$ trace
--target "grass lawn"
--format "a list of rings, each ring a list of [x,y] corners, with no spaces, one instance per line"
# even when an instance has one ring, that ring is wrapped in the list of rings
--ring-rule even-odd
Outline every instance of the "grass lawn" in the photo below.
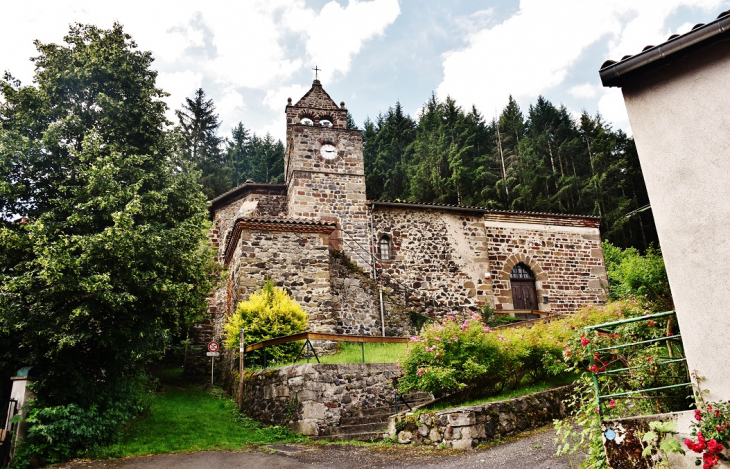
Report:
[[[408,343],[364,343],[365,363],[394,363],[400,358],[405,355]],[[338,353],[330,355],[318,356],[321,363],[363,363],[363,352],[359,343],[345,342],[340,342],[341,349]],[[294,362],[297,364],[307,363],[306,358]],[[316,363],[314,356],[311,356],[310,363]]]
[[[179,368],[160,370],[158,375],[164,387],[164,391],[154,396],[148,414],[137,418],[125,429],[119,443],[92,451],[89,456],[97,459],[154,454],[186,452],[208,450],[239,450],[249,445],[285,442],[304,441],[305,437],[294,434],[284,427],[274,426],[263,428],[259,423],[239,414],[233,400],[205,390],[200,386],[186,383]]]
[[[558,376],[542,382],[526,384],[522,384],[516,388],[511,390],[504,390],[498,395],[464,401],[445,399],[434,403],[421,410],[428,411],[433,411],[459,407],[469,406],[510,399],[546,390],[551,388],[569,384],[575,381],[579,375],[571,375]]]

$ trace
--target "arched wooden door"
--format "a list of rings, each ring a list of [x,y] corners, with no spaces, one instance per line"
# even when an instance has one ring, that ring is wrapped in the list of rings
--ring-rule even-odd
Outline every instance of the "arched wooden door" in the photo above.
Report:
[[[510,277],[513,305],[514,310],[537,310],[538,306],[534,274],[526,264],[519,263],[511,270]]]

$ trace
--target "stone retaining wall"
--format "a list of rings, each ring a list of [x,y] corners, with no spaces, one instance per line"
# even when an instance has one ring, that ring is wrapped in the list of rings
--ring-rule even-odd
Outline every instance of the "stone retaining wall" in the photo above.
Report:
[[[563,402],[572,391],[573,386],[569,385],[509,400],[494,402],[478,405],[426,412],[417,415],[411,414],[399,414],[389,418],[389,434],[403,444],[412,443],[418,445],[441,445],[456,449],[470,449],[480,444],[512,435],[549,424],[554,420],[566,417],[566,407]]]
[[[248,416],[267,424],[286,425],[294,431],[311,436],[327,434],[327,427],[337,427],[343,417],[358,416],[369,410],[390,405],[393,401],[392,378],[400,374],[395,364],[307,364],[289,366],[273,370],[246,371],[244,391],[244,408]]]

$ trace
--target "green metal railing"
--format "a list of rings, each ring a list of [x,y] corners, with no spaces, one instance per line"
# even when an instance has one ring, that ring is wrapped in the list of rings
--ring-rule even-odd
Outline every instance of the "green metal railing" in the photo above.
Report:
[[[655,392],[684,387],[691,387],[692,385],[687,372],[687,381],[679,383],[634,390],[601,394],[601,387],[598,377],[624,374],[639,367],[634,366],[608,370],[597,370],[592,372],[592,377],[595,389],[596,398],[599,414],[603,415],[602,401],[609,399],[629,399],[635,396]],[[678,350],[681,350],[681,333],[673,335],[611,346],[593,349],[593,341],[588,344],[591,366],[598,368],[593,356],[600,353],[620,350],[633,347],[635,348],[665,341],[670,348],[670,342],[679,340]],[[584,327],[585,332],[595,332],[613,334],[619,326],[641,321],[650,321],[656,319],[660,319],[676,315],[676,311],[669,311],[644,316]],[[686,363],[686,357],[674,357],[670,352],[668,357],[658,357],[654,364],[660,366],[675,363]]]

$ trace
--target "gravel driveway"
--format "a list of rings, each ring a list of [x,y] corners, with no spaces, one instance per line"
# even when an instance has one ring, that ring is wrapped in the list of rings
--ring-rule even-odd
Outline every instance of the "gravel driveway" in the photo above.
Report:
[[[213,468],[217,469],[252,468],[279,469],[306,467],[320,469],[340,468],[345,469],[366,468],[370,469],[391,468],[407,469],[412,468],[440,468],[444,469],[493,468],[570,469],[567,457],[555,457],[554,434],[552,427],[545,427],[503,444],[480,450],[459,452],[420,447],[336,444],[320,444],[276,445],[269,447],[261,447],[251,452],[205,452],[161,455],[89,462],[79,461],[60,466],[65,469],[94,468],[137,468],[190,469]]]

